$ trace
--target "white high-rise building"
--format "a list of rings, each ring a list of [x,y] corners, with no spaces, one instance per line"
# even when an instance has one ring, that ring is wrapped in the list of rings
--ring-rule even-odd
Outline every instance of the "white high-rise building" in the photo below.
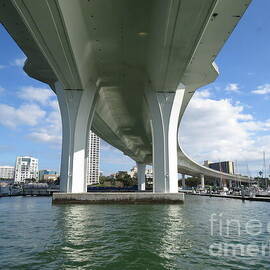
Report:
[[[28,156],[22,156],[16,158],[15,175],[15,182],[25,182],[25,179],[38,179],[39,174],[38,165],[38,159]]]
[[[14,179],[14,168],[15,170],[14,166],[0,166],[0,179],[10,180]]]
[[[100,158],[100,139],[96,134],[91,131],[90,131],[89,135],[88,148],[87,168],[87,173],[86,177],[87,181],[87,185],[98,184],[99,182],[99,178],[100,170],[99,166]]]

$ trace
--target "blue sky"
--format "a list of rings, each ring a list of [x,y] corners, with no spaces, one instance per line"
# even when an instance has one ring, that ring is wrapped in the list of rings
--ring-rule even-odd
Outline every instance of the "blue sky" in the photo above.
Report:
[[[237,160],[240,173],[247,174],[249,170],[254,176],[262,167],[262,152],[266,151],[267,163],[269,168],[270,146],[270,111],[268,107],[270,96],[270,78],[269,74],[270,54],[269,16],[270,0],[254,0],[218,56],[216,60],[221,74],[215,82],[200,89],[187,109],[180,131],[180,136],[184,150],[197,161],[201,162],[206,159],[216,161],[226,159]],[[31,155],[40,159],[40,169],[47,168],[59,170],[61,149],[61,131],[59,114],[55,96],[45,85],[28,77],[22,70],[24,55],[2,26],[0,27],[0,165],[14,165],[16,155]],[[129,170],[135,163],[102,141],[101,160],[101,169],[106,175],[118,170]]]

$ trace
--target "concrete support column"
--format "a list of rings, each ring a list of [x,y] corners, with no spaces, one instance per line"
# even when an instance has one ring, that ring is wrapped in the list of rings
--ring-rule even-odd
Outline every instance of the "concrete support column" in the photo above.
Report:
[[[229,180],[229,188],[232,188],[232,180]]]
[[[182,187],[184,190],[186,186],[185,181],[185,174],[182,174]]]
[[[219,187],[223,188],[221,187],[223,187],[223,179],[221,177],[219,180]]]
[[[138,186],[138,190],[141,191],[145,191],[145,173],[146,165],[143,163],[136,162],[137,170]]]
[[[151,117],[152,140],[153,154],[153,192],[161,192],[178,193],[178,175],[177,166],[178,161],[177,157],[178,131],[178,126],[179,116],[185,90],[182,85],[176,92],[158,92],[148,89],[146,91],[146,99],[148,104]]]
[[[76,193],[87,192],[86,179],[85,175],[86,171],[87,148],[88,138],[93,116],[96,96],[96,85],[82,90],[67,90],[63,89],[61,83],[57,82],[54,89],[57,95],[62,119],[62,151],[61,162],[60,185],[60,191],[65,192]]]
[[[201,186],[203,190],[205,187],[205,182],[204,175],[202,174],[200,175],[201,179]]]

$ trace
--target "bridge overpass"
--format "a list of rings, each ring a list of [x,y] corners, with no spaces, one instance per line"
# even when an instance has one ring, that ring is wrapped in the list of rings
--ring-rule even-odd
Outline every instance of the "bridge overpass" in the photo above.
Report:
[[[184,153],[182,149],[180,149],[178,153],[178,172],[182,173],[182,180],[185,184],[185,178],[184,180],[185,175],[189,175],[201,178],[201,185],[204,189],[204,177],[207,176],[216,179],[220,179],[223,183],[220,184],[224,184],[224,181],[229,182],[229,187],[232,183],[232,181],[236,182],[245,183],[253,183],[253,179],[249,177],[245,176],[230,174],[222,172],[217,171],[199,164],[194,161]]]
[[[196,89],[214,81],[218,75],[218,70],[213,61],[244,13],[251,0],[86,0],[0,0],[0,21],[24,52],[27,57],[24,67],[25,72],[30,76],[49,85],[58,97],[62,119],[63,134],[61,168],[61,191],[74,193],[79,192],[86,192],[85,165],[88,132],[90,128],[99,136],[137,162],[139,181],[142,187],[145,164],[153,164],[154,192],[164,192],[173,193],[178,191],[178,172],[194,175],[207,175],[217,177],[236,178],[199,165],[186,156],[179,146],[177,141],[179,125],[185,110]]]

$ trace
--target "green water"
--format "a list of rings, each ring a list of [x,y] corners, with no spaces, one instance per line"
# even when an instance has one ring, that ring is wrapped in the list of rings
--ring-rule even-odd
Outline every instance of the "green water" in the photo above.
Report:
[[[246,245],[251,243],[259,246],[268,240],[269,236],[266,225],[269,220],[270,203],[256,202],[244,202],[236,200],[191,196],[186,198],[185,204],[181,205],[51,205],[51,198],[25,197],[0,198],[0,270],[17,269],[115,269],[119,270],[134,269],[235,269],[270,269],[270,254],[258,254],[254,256],[247,254],[233,256],[210,254],[209,247],[214,243],[230,243]],[[257,235],[250,235],[244,230],[244,226],[249,220],[257,218],[263,225],[263,230]],[[219,226],[219,220],[238,219],[241,226],[240,236],[238,235],[240,227],[232,227],[229,234],[225,236],[225,225]],[[213,223],[213,233],[211,234],[210,218],[213,213],[223,215]]]

